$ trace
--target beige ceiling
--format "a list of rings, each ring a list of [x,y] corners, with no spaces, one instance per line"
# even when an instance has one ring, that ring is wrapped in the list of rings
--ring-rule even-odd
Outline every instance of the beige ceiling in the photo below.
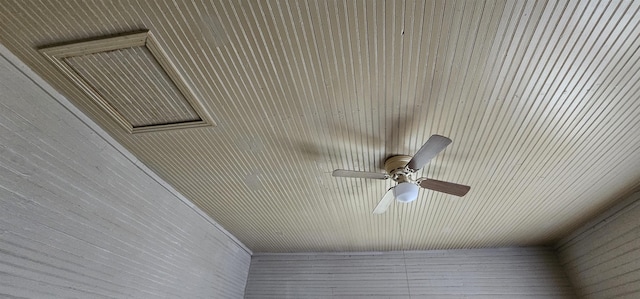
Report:
[[[0,1],[0,42],[67,96],[136,156],[256,252],[430,249],[540,245],[560,238],[640,183],[640,1],[314,1]],[[36,50],[50,45],[149,29],[218,126],[133,134],[129,134]],[[423,170],[424,176],[473,186],[464,199],[424,190],[414,204],[394,204],[384,216],[370,214],[391,182],[331,177],[331,170],[338,168],[380,172],[385,158],[395,154],[413,154],[432,133],[448,136],[455,141]],[[123,73],[133,80],[145,74]]]

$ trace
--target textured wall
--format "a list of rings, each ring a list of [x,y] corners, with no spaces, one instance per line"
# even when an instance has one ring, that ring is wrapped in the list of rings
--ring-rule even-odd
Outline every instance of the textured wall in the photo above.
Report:
[[[561,264],[581,298],[640,298],[640,191],[628,197],[605,213],[588,223],[571,235],[562,240],[558,244],[558,253]]]
[[[74,116],[63,104],[69,104],[36,77],[33,82],[19,70],[32,74],[4,48],[0,47],[0,176],[0,298],[242,298],[250,262],[250,252],[235,240],[183,201],[181,197],[120,148],[110,144],[89,127],[96,125]]]
[[[311,254],[253,255],[245,298],[365,298],[369,299],[396,298],[574,298],[572,290],[552,250],[545,248],[507,248],[501,249],[449,250],[410,252],[392,252],[376,254]]]

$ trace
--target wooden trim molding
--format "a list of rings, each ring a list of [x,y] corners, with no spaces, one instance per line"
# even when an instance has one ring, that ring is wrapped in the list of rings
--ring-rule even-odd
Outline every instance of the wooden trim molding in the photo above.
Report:
[[[47,47],[38,50],[59,69],[66,76],[81,89],[119,124],[130,133],[137,133],[210,126],[216,125],[179,72],[166,53],[160,46],[151,32],[147,31],[85,41]],[[134,127],[102,94],[66,62],[67,58],[125,49],[134,47],[144,47],[150,52],[162,69],[200,118],[192,121]]]

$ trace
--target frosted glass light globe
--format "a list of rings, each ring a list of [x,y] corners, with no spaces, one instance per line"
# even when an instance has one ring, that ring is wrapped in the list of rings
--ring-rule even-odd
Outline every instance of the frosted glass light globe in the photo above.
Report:
[[[415,200],[418,196],[419,186],[415,184],[407,182],[404,182],[399,184],[393,189],[395,198],[399,201],[405,203],[411,202]]]

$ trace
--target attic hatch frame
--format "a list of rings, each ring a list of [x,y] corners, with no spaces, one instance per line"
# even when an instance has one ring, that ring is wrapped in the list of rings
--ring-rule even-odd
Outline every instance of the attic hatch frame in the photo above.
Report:
[[[41,48],[39,51],[61,71],[92,100],[128,132],[132,134],[137,133],[212,126],[217,126],[195,96],[193,92],[175,66],[170,60],[153,35],[149,30],[145,31],[83,41]],[[161,124],[155,124],[135,127],[93,86],[67,63],[65,59],[104,52],[120,50],[135,47],[144,47],[149,51],[160,67],[179,91],[190,106],[198,116],[198,120]]]

